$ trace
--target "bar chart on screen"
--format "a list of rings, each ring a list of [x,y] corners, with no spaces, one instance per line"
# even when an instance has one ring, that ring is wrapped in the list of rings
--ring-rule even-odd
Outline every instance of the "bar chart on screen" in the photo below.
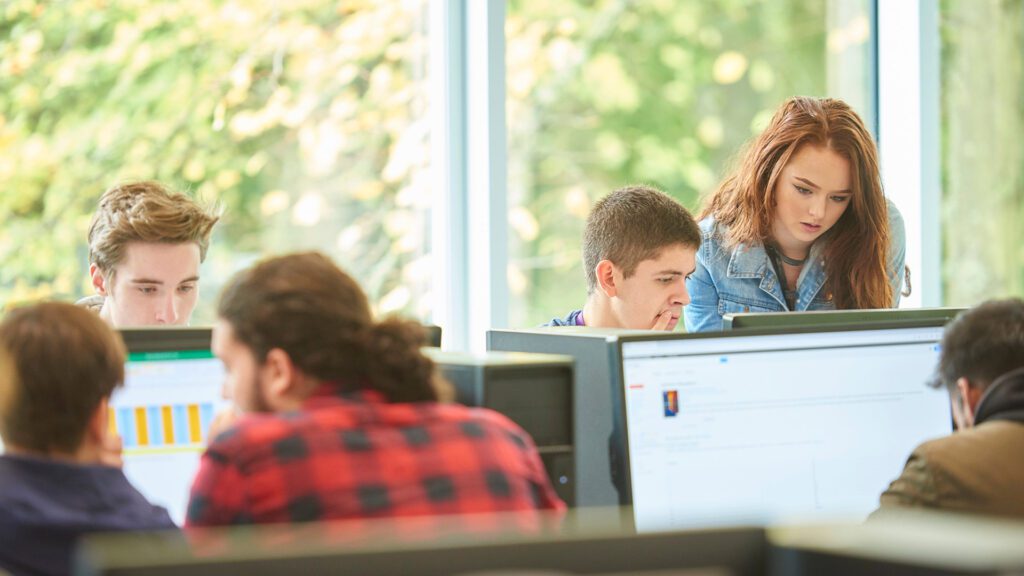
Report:
[[[211,401],[202,403],[140,406],[123,406],[109,409],[109,421],[112,431],[121,436],[125,455],[197,451],[201,450],[208,440],[209,427],[216,409]]]
[[[131,352],[126,366],[125,385],[112,395],[108,413],[108,430],[120,436],[123,448],[125,475],[149,501],[167,508],[172,518],[179,523],[183,521],[190,485],[199,465],[200,456],[212,440],[209,436],[210,425],[216,414],[230,407],[230,403],[223,397],[224,372],[221,363],[207,350]]]

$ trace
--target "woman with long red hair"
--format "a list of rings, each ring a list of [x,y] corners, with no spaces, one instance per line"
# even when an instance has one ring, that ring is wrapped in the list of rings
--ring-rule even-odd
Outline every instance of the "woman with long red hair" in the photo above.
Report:
[[[783,104],[765,129],[741,155],[735,169],[706,200],[699,217],[702,237],[695,273],[686,281],[691,300],[684,313],[687,332],[721,330],[724,313],[883,308],[897,306],[903,279],[905,246],[902,216],[883,194],[875,143],[859,116],[842,100],[794,97]]]

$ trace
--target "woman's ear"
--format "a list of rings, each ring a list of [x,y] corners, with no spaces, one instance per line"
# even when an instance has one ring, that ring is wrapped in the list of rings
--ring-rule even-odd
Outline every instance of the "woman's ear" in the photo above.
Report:
[[[596,278],[599,290],[607,297],[610,298],[617,296],[616,267],[610,260],[601,260],[595,267]]]

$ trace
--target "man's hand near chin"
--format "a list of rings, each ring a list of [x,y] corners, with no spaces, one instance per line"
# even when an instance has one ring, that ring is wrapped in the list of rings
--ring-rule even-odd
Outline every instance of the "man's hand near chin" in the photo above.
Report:
[[[104,436],[102,443],[99,449],[99,464],[117,468],[123,468],[123,444],[122,439],[118,434],[109,433]]]
[[[207,438],[208,443],[222,433],[234,426],[241,417],[241,413],[235,406],[221,411],[215,416],[210,426]]]
[[[678,320],[681,316],[681,309],[673,308],[661,312],[656,318],[654,324],[650,329],[658,331],[669,331],[674,329],[678,322]]]

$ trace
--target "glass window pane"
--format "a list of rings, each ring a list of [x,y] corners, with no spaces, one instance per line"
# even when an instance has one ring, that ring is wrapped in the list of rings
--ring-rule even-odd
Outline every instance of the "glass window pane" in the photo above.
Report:
[[[632,183],[655,184],[696,212],[699,195],[713,189],[739,147],[762,128],[776,107],[790,95],[836,96],[844,98],[874,126],[871,6],[870,0],[771,0],[642,0],[637,2],[510,0],[507,19],[507,108],[509,132],[510,324],[515,327],[535,325],[582,306],[586,297],[580,250],[584,221],[593,202],[614,189]]]
[[[943,0],[940,4],[941,45],[942,217],[943,244],[942,269],[944,304],[952,306],[970,306],[987,298],[1024,294],[1024,174],[1024,38],[1024,2],[1017,0]]]
[[[79,0],[52,2],[18,0],[0,8],[0,183],[0,303],[46,296],[72,299],[93,292],[86,279],[88,221],[102,190],[125,179],[156,179],[222,205],[225,211],[203,270],[202,298],[192,323],[209,322],[218,287],[232,272],[265,255],[301,249],[322,249],[359,279],[379,309],[429,317],[428,69],[427,0],[383,0],[356,2],[233,0],[229,2],[135,0],[113,3]]]

